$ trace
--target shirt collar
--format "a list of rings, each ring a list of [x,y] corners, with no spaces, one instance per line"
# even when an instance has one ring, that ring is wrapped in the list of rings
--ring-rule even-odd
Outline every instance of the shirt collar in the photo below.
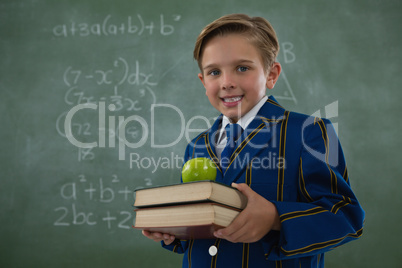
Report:
[[[255,117],[260,109],[264,105],[268,98],[267,96],[264,96],[253,108],[238,120],[237,124],[238,124],[245,130],[247,127]],[[225,129],[226,125],[231,123],[228,117],[227,116],[223,116],[221,125],[220,130],[220,136],[218,140],[219,141],[223,139],[226,135],[225,134]]]

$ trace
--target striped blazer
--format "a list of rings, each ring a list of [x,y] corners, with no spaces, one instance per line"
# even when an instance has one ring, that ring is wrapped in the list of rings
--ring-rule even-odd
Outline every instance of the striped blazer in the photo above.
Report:
[[[162,243],[163,247],[178,253],[184,253],[183,267],[232,267],[324,267],[324,253],[362,235],[364,212],[350,187],[347,169],[343,153],[338,138],[330,121],[287,111],[271,96],[270,96],[255,118],[244,131],[232,156],[226,172],[222,172],[215,151],[215,146],[222,115],[216,121],[211,128],[199,135],[188,144],[185,153],[185,161],[197,157],[206,157],[214,160],[218,171],[216,181],[229,185],[233,182],[248,184],[253,190],[275,204],[279,214],[281,223],[281,231],[271,231],[259,241],[254,243],[232,243],[222,239],[176,241],[176,243],[167,246]],[[209,256],[208,250],[213,244],[219,249],[215,256]]]

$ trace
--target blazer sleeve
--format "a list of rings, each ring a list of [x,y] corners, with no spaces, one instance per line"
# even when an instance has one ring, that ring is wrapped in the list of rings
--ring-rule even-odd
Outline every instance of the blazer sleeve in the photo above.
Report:
[[[279,213],[282,229],[278,232],[271,231],[263,240],[267,259],[277,260],[319,254],[332,249],[352,240],[359,238],[362,234],[365,213],[359,203],[351,188],[344,157],[337,135],[330,121],[326,119],[315,118],[313,122],[304,128],[302,132],[302,148],[300,153],[298,186],[299,202],[287,202],[273,201]]]
[[[188,240],[182,240],[176,239],[173,243],[169,245],[165,245],[163,241],[161,241],[161,243],[162,247],[173,252],[181,254],[185,253],[188,247]]]

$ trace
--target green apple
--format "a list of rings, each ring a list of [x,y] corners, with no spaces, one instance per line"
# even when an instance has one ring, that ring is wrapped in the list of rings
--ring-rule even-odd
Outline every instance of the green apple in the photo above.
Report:
[[[185,163],[182,170],[182,178],[184,183],[189,182],[204,180],[213,180],[213,182],[216,178],[216,173],[217,173],[215,165],[213,161],[207,158],[193,158]]]

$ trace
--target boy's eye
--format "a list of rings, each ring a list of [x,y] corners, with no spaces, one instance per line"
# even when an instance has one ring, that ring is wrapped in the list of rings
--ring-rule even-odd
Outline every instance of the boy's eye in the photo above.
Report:
[[[247,71],[248,69],[249,71],[249,68],[245,66],[240,66],[239,68],[238,66],[238,71],[243,72]]]
[[[210,71],[209,74],[213,76],[219,75],[221,73],[217,70],[212,70],[214,71]]]

